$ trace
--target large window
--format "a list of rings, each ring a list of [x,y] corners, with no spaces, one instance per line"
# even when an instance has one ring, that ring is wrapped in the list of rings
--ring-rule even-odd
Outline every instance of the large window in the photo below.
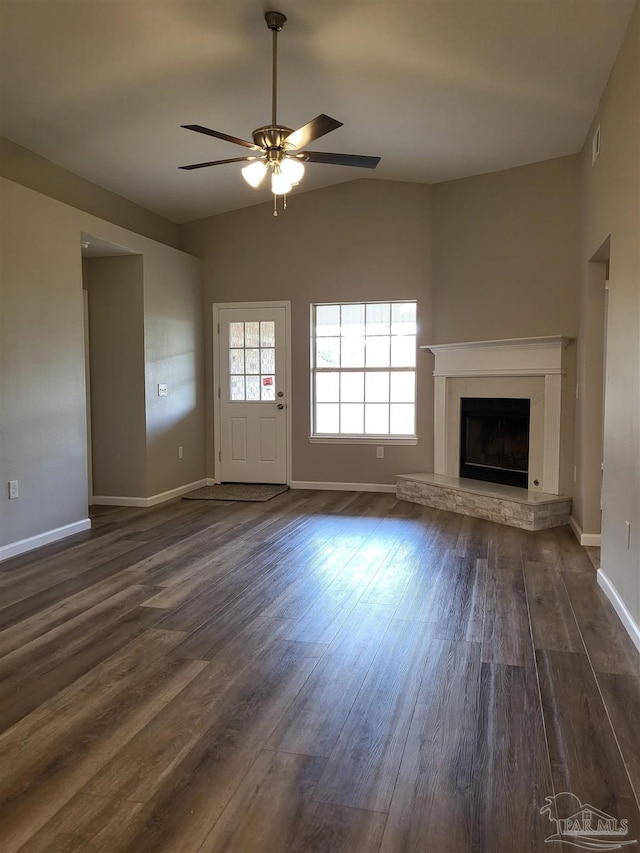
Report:
[[[319,304],[312,307],[312,437],[369,439],[384,438],[408,439],[415,437],[416,351],[416,301],[411,301],[334,304]]]

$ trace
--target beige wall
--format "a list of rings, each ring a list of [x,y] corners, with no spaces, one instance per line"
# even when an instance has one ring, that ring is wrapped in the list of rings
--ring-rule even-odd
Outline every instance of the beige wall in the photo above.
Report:
[[[35,190],[76,208],[135,232],[174,247],[179,247],[177,225],[121,196],[82,178],[21,146],[0,136],[0,176]]]
[[[433,187],[434,302],[435,334],[437,343],[562,334],[575,337],[578,329],[579,178],[579,159],[577,155],[508,170],[439,184]]]
[[[145,256],[144,273],[144,363],[145,367],[148,483],[146,495],[157,495],[183,484],[197,481],[205,476],[204,347],[202,272],[200,260],[175,252],[163,252],[162,258]],[[159,398],[157,389],[159,382],[168,385],[168,396]],[[177,458],[180,445],[183,449],[183,459]]]
[[[607,336],[602,537],[602,567],[636,622],[640,625],[640,58],[640,12],[637,4],[582,154],[582,178],[584,197],[580,266],[582,277],[583,315],[589,320],[600,312],[601,293],[594,291],[594,273],[590,261],[610,235],[610,263]],[[596,320],[586,324],[592,335],[583,341],[585,349],[579,356],[579,382],[588,389],[591,376],[588,359],[588,348],[598,349],[600,332]],[[583,444],[597,444],[598,420],[586,414],[579,424]],[[595,165],[591,167],[591,137],[598,123],[601,128],[601,153]],[[630,548],[626,547],[625,520],[631,523]],[[589,479],[586,471],[581,487],[584,492],[595,476],[593,470]],[[598,393],[596,376],[593,393]]]
[[[84,264],[86,284],[89,296],[89,326],[93,483],[94,494],[100,496],[138,496],[147,494],[147,474],[144,357],[144,303],[143,258],[139,255],[88,259]]]
[[[418,355],[418,446],[386,446],[384,460],[375,459],[375,446],[309,444],[309,305],[314,302],[402,299],[417,298],[419,307],[419,344],[431,340],[431,227],[430,188],[423,185],[364,180],[291,196],[288,210],[274,219],[269,203],[195,222],[181,227],[185,249],[204,258],[207,373],[208,474],[213,474],[212,393],[212,303],[217,302],[292,300],[293,480],[301,481],[364,483],[394,483],[396,473],[429,469],[433,454],[433,431],[431,360],[427,354]]]
[[[88,214],[6,179],[0,179],[0,390],[0,484],[0,547],[82,520],[87,516],[87,458],[82,279],[80,236],[83,232],[124,247],[144,257],[145,341],[145,397],[162,378],[168,361],[172,361],[172,385],[190,387],[202,383],[200,263],[197,259]],[[169,490],[204,477],[203,423],[204,417],[201,395],[179,404],[182,413],[171,422],[171,446],[181,444],[185,447],[184,465],[180,467],[161,453],[163,433],[170,430],[163,415],[152,407],[146,412],[148,487]],[[177,333],[163,312],[176,310],[180,323],[193,323],[193,331]],[[6,482],[19,479],[20,499],[8,502]],[[195,350],[195,354],[182,359],[179,354]]]

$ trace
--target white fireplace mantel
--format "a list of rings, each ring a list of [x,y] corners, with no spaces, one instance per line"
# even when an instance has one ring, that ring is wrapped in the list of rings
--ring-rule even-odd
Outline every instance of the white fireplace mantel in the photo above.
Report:
[[[532,412],[531,426],[530,489],[560,495],[563,380],[566,369],[564,352],[574,339],[562,335],[485,341],[427,345],[419,348],[430,351],[435,355],[434,384],[434,473],[455,477],[459,475],[460,404],[456,384],[464,383],[465,396],[521,396],[539,399],[536,413]],[[499,389],[501,376],[510,390],[503,394]],[[532,379],[537,377],[540,392],[532,392]],[[488,392],[488,382],[493,390]],[[522,388],[518,387],[519,376]]]

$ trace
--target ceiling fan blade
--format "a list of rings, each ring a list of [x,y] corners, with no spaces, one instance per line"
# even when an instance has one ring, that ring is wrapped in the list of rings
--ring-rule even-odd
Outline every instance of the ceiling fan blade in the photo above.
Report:
[[[304,151],[305,158],[300,158],[307,162],[321,163],[346,166],[350,166],[373,169],[377,166],[381,159],[380,157],[346,154]]]
[[[239,145],[255,150],[262,150],[261,148],[253,143],[241,139],[224,133],[212,130],[196,124],[189,125],[183,125],[182,128],[187,129],[227,141]]]
[[[244,157],[240,157],[206,162],[182,166],[177,167],[183,170],[192,170],[212,166],[229,163],[248,161],[255,161],[260,158],[250,156],[246,156]]]
[[[343,123],[324,114],[320,114],[305,125],[294,131],[284,140],[287,144],[297,149],[301,149],[313,141],[325,135],[343,125]]]

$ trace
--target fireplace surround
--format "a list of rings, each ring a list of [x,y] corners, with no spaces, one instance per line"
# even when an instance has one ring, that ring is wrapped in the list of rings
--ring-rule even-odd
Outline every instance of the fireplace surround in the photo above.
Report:
[[[568,524],[570,511],[573,411],[572,395],[567,392],[571,377],[566,377],[571,365],[566,352],[575,339],[562,336],[539,337],[429,345],[420,348],[432,351],[435,357],[434,382],[434,464],[432,472],[398,475],[397,494],[400,498],[533,530]],[[475,480],[461,472],[462,402],[464,398],[527,400],[529,405],[529,438],[527,473],[519,487]]]

